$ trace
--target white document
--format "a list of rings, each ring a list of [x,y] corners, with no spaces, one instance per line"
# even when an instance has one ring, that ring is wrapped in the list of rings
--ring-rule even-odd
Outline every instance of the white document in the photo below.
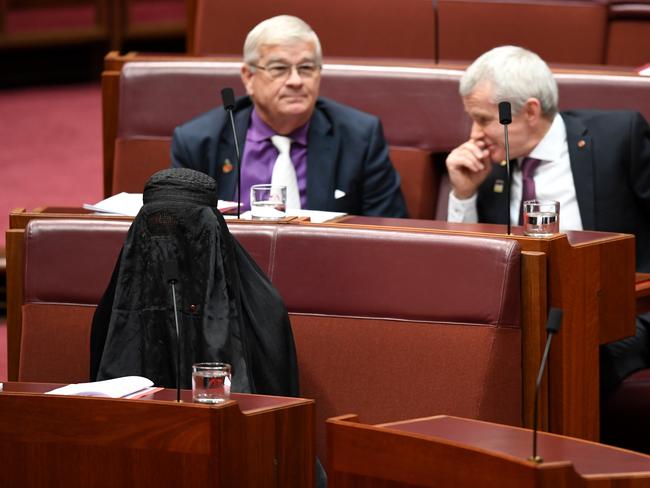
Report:
[[[130,396],[138,392],[148,389],[153,386],[153,382],[146,378],[139,376],[126,376],[102,381],[83,383],[71,384],[46,392],[46,394],[86,396],[117,398],[122,398]]]
[[[89,210],[102,213],[135,217],[143,205],[143,194],[139,193],[130,193],[122,192],[99,202],[94,204],[83,204],[83,208]],[[222,212],[237,208],[237,202],[219,200],[217,208]]]
[[[140,193],[129,193],[123,192],[112,196],[95,204],[84,204],[82,208],[97,212],[119,215],[132,216],[136,216],[143,204],[143,195]]]

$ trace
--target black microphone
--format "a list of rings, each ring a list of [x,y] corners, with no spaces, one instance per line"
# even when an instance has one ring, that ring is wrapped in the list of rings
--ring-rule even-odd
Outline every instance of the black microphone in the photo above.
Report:
[[[511,172],[510,165],[508,131],[508,126],[512,121],[510,102],[503,101],[498,104],[499,116],[499,121],[504,127],[504,135],[506,163],[506,170],[507,174],[506,181],[506,207],[507,229],[507,235],[511,234],[510,203]]]
[[[235,96],[232,88],[227,87],[222,89],[221,92],[222,101],[224,108],[229,114],[234,141],[236,155],[237,173],[237,218],[240,219],[241,195],[241,159],[237,135],[234,120],[233,111],[235,104]]]
[[[533,453],[529,460],[538,463],[542,463],[543,459],[537,454],[537,442],[538,420],[538,399],[540,387],[548,356],[553,335],[559,331],[562,323],[563,311],[557,308],[550,308],[546,326],[547,336],[547,340],[536,382],[534,401],[533,436]]]
[[[164,264],[163,273],[165,282],[169,283],[171,288],[173,301],[174,311],[175,325],[177,337],[177,348],[176,371],[177,402],[180,402],[180,380],[181,376],[180,372],[181,366],[181,341],[178,317],[176,298],[175,289],[175,285],[178,281],[178,262],[175,260],[169,260]]]

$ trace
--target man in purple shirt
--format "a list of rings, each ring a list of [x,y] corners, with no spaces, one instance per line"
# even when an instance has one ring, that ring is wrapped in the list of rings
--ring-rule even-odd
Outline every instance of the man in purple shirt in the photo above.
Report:
[[[250,197],[250,188],[253,184],[270,183],[274,165],[279,152],[270,139],[278,134],[291,139],[290,155],[297,179],[301,208],[345,212],[349,214],[406,217],[407,210],[400,188],[400,179],[390,160],[380,121],[376,117],[318,96],[321,76],[322,54],[318,37],[308,25],[296,17],[282,15],[265,20],[252,29],[245,40],[242,79],[248,96],[238,99],[233,110],[239,142],[243,144],[241,172],[242,179],[241,200],[248,208]],[[174,129],[171,153],[173,167],[188,167],[208,174],[216,179],[218,198],[226,200],[237,200],[236,154],[228,116],[223,108],[219,106]]]

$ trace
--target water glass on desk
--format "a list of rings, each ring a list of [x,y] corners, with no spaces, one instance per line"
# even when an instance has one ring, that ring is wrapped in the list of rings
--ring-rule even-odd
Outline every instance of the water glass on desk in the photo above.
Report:
[[[524,234],[533,237],[547,237],[559,232],[560,205],[558,201],[548,200],[528,200],[523,203],[523,216]]]
[[[251,193],[250,197],[251,207],[251,216],[253,220],[277,220],[286,217],[286,202],[287,188],[283,185],[259,184],[251,186]]]
[[[200,403],[206,403],[213,404],[225,402],[229,399],[231,380],[231,368],[230,364],[218,362],[206,362],[202,363],[197,363],[192,366],[192,381],[193,401]]]

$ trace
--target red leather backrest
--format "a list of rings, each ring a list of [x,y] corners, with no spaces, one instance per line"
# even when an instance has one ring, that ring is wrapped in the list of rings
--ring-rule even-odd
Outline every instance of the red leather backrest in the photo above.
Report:
[[[519,244],[513,240],[356,228],[337,228],[313,225],[285,225],[232,223],[228,224],[233,234],[275,284],[291,312],[312,313],[425,321],[430,320],[518,327],[520,323],[519,266]],[[130,223],[122,221],[68,220],[45,219],[31,221],[26,229],[24,303],[96,304],[105,290]]]
[[[295,15],[307,22],[319,36],[324,54],[328,56],[339,56],[375,58],[420,58],[435,61],[435,12],[432,0],[374,0],[370,2],[346,2],[339,0],[256,0],[224,2],[217,0],[197,0],[194,35],[190,43],[194,48],[191,54],[232,54],[241,55],[246,35],[260,21],[281,14]]]
[[[650,61],[650,2],[646,0],[610,0],[606,62],[607,64],[640,67]]]
[[[519,327],[521,314],[519,287],[520,278],[519,245],[516,241],[463,236],[355,228],[332,228],[313,226],[278,226],[274,262],[271,278],[292,312],[312,313],[319,312],[339,316],[357,316],[422,321],[434,321]]]
[[[27,226],[25,233],[24,303],[43,302],[81,304],[97,304],[107,286],[125,237],[131,223],[124,221],[68,220],[44,219],[31,221]]]
[[[497,46],[511,44],[523,46],[536,52],[549,63],[602,64],[604,60],[607,25],[607,8],[604,2],[595,1],[555,0],[438,0],[439,36],[439,61],[460,60],[471,61],[487,50]]]
[[[301,395],[317,400],[317,443],[319,455],[325,460],[325,418],[355,411],[370,423],[438,414],[450,414],[519,425],[521,417],[520,247],[515,240],[345,227],[244,223],[230,223],[231,231],[273,281],[290,311],[300,371]],[[19,378],[24,381],[87,382],[90,328],[94,306],[104,291],[130,223],[126,222],[52,219],[30,221],[25,234],[25,292]]]
[[[382,120],[388,143],[393,146],[412,147],[432,152],[448,151],[466,139],[469,133],[470,123],[458,94],[458,83],[463,70],[448,69],[351,65],[325,65],[321,87],[321,94],[378,116]],[[207,62],[135,62],[125,64],[121,76],[118,136],[124,139],[170,137],[175,127],[211,108],[220,105],[219,90],[231,85],[239,96],[245,93],[238,76],[239,63]],[[650,121],[650,77],[605,75],[578,72],[556,74],[560,92],[560,109],[594,108],[639,110]]]
[[[458,95],[458,80],[463,71],[431,68],[388,67],[332,64],[324,67],[320,94],[380,117],[388,143],[393,146],[413,147],[433,152],[447,150],[462,142],[469,132],[469,123]],[[208,110],[221,104],[219,94],[222,88],[231,86],[238,96],[245,93],[239,77],[239,63],[207,62],[135,62],[126,64],[121,73],[118,130],[118,137],[124,139],[148,137],[170,137],[175,127]]]

